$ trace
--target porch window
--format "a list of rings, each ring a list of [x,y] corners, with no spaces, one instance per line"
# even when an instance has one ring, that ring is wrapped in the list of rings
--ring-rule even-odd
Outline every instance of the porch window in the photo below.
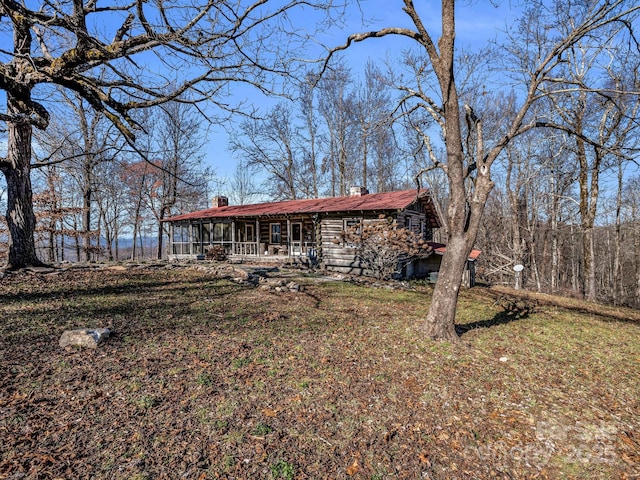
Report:
[[[412,230],[412,217],[407,215],[405,218],[405,228],[408,230]]]
[[[189,228],[187,224],[173,224],[173,235],[172,239],[173,241],[172,249],[174,254],[190,254]]]
[[[342,222],[344,223],[343,227],[345,232],[352,231],[357,234],[359,234],[361,229],[362,219],[358,218],[347,218]]]
[[[281,224],[279,223],[271,223],[270,226],[270,243],[273,244],[281,244],[282,237],[281,234]]]
[[[292,222],[291,227],[292,242],[302,242],[302,224],[300,223],[293,223]]]
[[[203,223],[202,226],[202,240],[204,245],[209,245],[211,242],[211,224],[209,223]]]
[[[295,223],[291,223],[291,228],[290,232],[291,236],[290,241],[290,255],[301,255],[303,248],[303,236],[302,223],[297,222]]]
[[[202,254],[201,241],[201,224],[192,224],[192,253],[198,254]]]
[[[248,242],[252,242],[256,241],[255,237],[255,233],[254,225],[250,224],[246,224],[245,227],[245,232],[246,240],[244,240]]]
[[[214,223],[213,234],[213,243],[231,242],[231,223]]]

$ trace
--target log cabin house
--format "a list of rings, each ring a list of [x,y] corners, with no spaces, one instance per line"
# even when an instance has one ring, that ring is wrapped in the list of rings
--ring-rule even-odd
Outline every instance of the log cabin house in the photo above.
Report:
[[[357,257],[354,247],[341,241],[341,234],[354,224],[377,220],[381,215],[394,218],[397,224],[413,231],[428,241],[432,241],[434,230],[442,226],[428,191],[409,190],[370,194],[362,187],[352,187],[349,196],[276,202],[247,205],[230,206],[226,197],[214,197],[212,208],[176,216],[163,220],[170,223],[169,260],[204,259],[213,247],[223,247],[229,259],[265,261],[293,261],[317,265],[330,270],[361,275],[365,273]],[[404,265],[403,276],[436,278],[445,245],[432,243],[434,255]],[[473,262],[476,256],[469,261],[466,285],[473,285]]]

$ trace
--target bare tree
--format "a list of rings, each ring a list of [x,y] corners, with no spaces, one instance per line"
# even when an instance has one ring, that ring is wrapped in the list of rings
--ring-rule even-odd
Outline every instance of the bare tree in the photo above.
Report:
[[[640,95],[633,98],[627,98],[628,101],[622,100],[618,107],[618,125],[613,134],[615,138],[613,144],[619,148],[613,160],[614,165],[617,172],[617,182],[615,208],[614,233],[614,256],[612,260],[613,265],[611,282],[607,284],[613,287],[613,300],[615,304],[621,304],[624,297],[624,285],[622,259],[623,237],[622,226],[623,193],[625,185],[624,180],[625,168],[630,161],[628,156],[623,153],[621,148],[624,144],[628,147],[637,147],[639,138],[639,127],[636,121],[640,107]],[[633,71],[633,76],[637,78],[637,67]]]
[[[309,72],[300,84],[297,102],[292,104],[281,102],[261,118],[244,119],[239,132],[231,138],[230,147],[243,164],[267,174],[272,199],[317,197],[322,193],[333,195],[346,195],[349,186],[358,185],[366,187],[371,184],[374,191],[388,191],[398,186],[396,164],[399,150],[393,138],[393,107],[382,72],[371,61],[366,66],[363,84],[352,85],[351,72],[342,64],[320,80],[315,72]],[[294,106],[299,106],[299,115],[292,114]]]
[[[99,6],[95,0],[23,3],[12,0],[0,0],[1,38],[0,88],[6,93],[6,111],[0,113],[0,119],[8,126],[8,147],[6,156],[0,159],[0,166],[7,183],[7,221],[10,234],[8,268],[42,264],[36,254],[33,236],[35,223],[32,201],[31,169],[33,128],[46,129],[51,117],[46,102],[35,99],[47,97],[49,86],[59,86],[76,93],[97,112],[105,116],[132,142],[137,125],[131,114],[134,110],[164,103],[189,93],[193,102],[208,100],[223,108],[231,108],[223,99],[229,82],[250,84],[264,91],[274,88],[273,74],[286,74],[290,66],[284,57],[283,45],[300,48],[292,30],[288,33],[290,41],[286,43],[278,33],[283,31],[281,17],[294,8],[307,6],[316,11],[328,6],[295,0],[275,5],[272,1],[241,2],[212,2],[203,0],[175,3],[108,2]],[[102,76],[101,66],[107,66],[108,77]],[[115,18],[123,19],[121,24],[114,25]]]
[[[308,71],[300,87],[300,98],[297,100],[300,107],[300,115],[302,123],[298,133],[298,137],[301,144],[299,147],[302,153],[301,166],[301,193],[306,198],[317,198],[320,192],[321,176],[318,162],[320,137],[318,133],[319,127],[319,121],[314,101],[315,97],[315,85],[317,82],[317,74]]]
[[[624,191],[624,202],[627,211],[625,216],[632,238],[630,249],[633,252],[631,261],[632,267],[630,278],[633,282],[630,286],[630,297],[634,300],[631,302],[635,307],[640,306],[640,176],[634,176],[628,182]]]
[[[158,223],[157,240],[157,259],[162,258],[164,237],[168,235],[167,226],[162,220],[172,215],[179,200],[184,209],[192,208],[196,201],[203,196],[209,174],[202,164],[204,138],[197,112],[187,103],[169,102],[159,107],[157,119],[151,133],[153,137],[152,142],[157,145],[153,159],[148,162],[155,168],[150,172],[153,179],[150,190],[146,192],[148,205]]]
[[[120,259],[119,248],[120,234],[124,228],[126,199],[125,194],[125,189],[120,179],[122,178],[121,170],[123,166],[121,162],[105,162],[98,165],[96,169],[96,185],[94,198],[98,209],[97,239],[104,238],[107,259],[111,261]]]
[[[365,67],[363,83],[357,85],[350,95],[350,101],[348,105],[351,110],[346,112],[353,117],[355,134],[357,131],[360,175],[360,185],[368,189],[368,180],[372,172],[376,182],[376,191],[385,191],[382,179],[386,165],[382,158],[385,153],[384,148],[387,140],[393,114],[393,107],[382,71],[370,60]],[[377,149],[376,162],[371,162],[371,157],[376,154]]]
[[[447,175],[449,190],[447,222],[448,232],[447,250],[443,258],[439,276],[424,326],[425,333],[431,338],[454,340],[458,338],[455,328],[455,318],[458,296],[466,263],[477,236],[488,197],[494,186],[491,169],[497,158],[514,138],[538,126],[537,120],[528,116],[532,106],[548,93],[542,89],[545,83],[555,81],[558,67],[564,63],[563,56],[581,39],[589,35],[595,36],[599,30],[621,20],[627,20],[640,9],[635,2],[621,1],[580,2],[572,6],[570,27],[560,35],[550,35],[542,45],[517,44],[518,48],[530,49],[523,72],[525,79],[523,96],[512,117],[491,145],[485,144],[484,123],[470,104],[462,104],[456,72],[456,56],[455,39],[456,27],[455,0],[442,0],[440,38],[436,41],[426,27],[412,0],[404,0],[403,9],[414,27],[390,27],[349,36],[347,42],[332,52],[343,50],[354,42],[394,35],[406,37],[420,47],[429,60],[429,66],[434,82],[419,88],[403,87],[403,102],[412,104],[408,109],[424,109],[439,126],[446,150],[446,159],[434,159],[433,168],[443,169]],[[559,20],[554,12],[548,12],[545,2],[532,2],[539,26],[559,27]],[[566,24],[567,12],[566,5],[561,21]],[[430,137],[425,130],[425,141]]]
[[[254,181],[254,176],[250,167],[245,162],[241,161],[237,163],[233,176],[230,181],[230,200],[233,205],[243,205],[252,203],[259,197],[260,193],[259,189]]]
[[[350,114],[351,107],[348,88],[352,80],[350,70],[343,64],[339,64],[323,75],[318,82],[318,95],[319,111],[324,121],[324,125],[328,139],[326,143],[325,154],[323,160],[323,170],[329,172],[329,192],[331,196],[346,195],[349,187],[354,184],[355,166],[353,160],[353,141],[356,137],[351,134],[355,123]]]
[[[63,164],[64,174],[70,176],[70,187],[76,190],[80,200],[76,206],[82,212],[77,220],[82,234],[78,238],[80,247],[76,256],[78,260],[88,261],[95,256],[97,236],[95,231],[94,206],[94,198],[97,166],[102,162],[111,161],[120,153],[126,144],[122,136],[105,117],[91,110],[88,104],[79,95],[59,89],[62,102],[59,106],[57,115],[51,120],[51,127],[44,131],[36,130],[34,137],[38,145],[36,160],[32,165],[32,169],[41,169],[50,165]]]
[[[577,162],[581,226],[583,234],[584,283],[583,292],[586,299],[594,302],[597,298],[597,283],[596,260],[594,232],[598,209],[601,185],[601,177],[604,171],[610,167],[611,162],[622,161],[626,156],[624,152],[632,130],[636,129],[636,119],[637,107],[625,100],[628,95],[616,74],[607,87],[604,95],[596,95],[603,89],[590,86],[588,70],[585,66],[596,62],[601,53],[596,51],[593,57],[585,59],[585,48],[574,48],[572,55],[582,54],[571,63],[576,68],[571,77],[575,83],[584,87],[576,94],[573,105],[555,102],[556,110],[562,120],[558,121],[574,135],[575,145],[573,150]]]
[[[42,183],[44,188],[40,188],[40,193],[34,195],[34,203],[37,219],[35,232],[40,244],[46,245],[45,249],[48,261],[53,262],[65,260],[65,241],[67,236],[65,230],[64,226],[67,213],[63,196],[64,189],[63,184],[64,180],[57,165],[51,165],[39,170],[39,174],[34,183]]]
[[[153,178],[154,168],[152,164],[144,160],[136,160],[123,166],[120,171],[121,176],[120,180],[125,191],[125,196],[126,202],[125,207],[132,233],[132,241],[131,260],[135,260],[143,257],[144,253],[142,249],[143,244],[141,239],[143,226],[149,214],[145,200],[146,192],[150,192],[155,179]],[[140,241],[140,249],[138,246],[138,241]]]
[[[232,137],[230,143],[230,148],[237,156],[245,161],[247,166],[251,168],[255,167],[264,169],[269,176],[268,183],[272,197],[279,200],[296,199],[298,195],[298,178],[299,160],[296,150],[295,138],[296,132],[293,115],[289,104],[280,102],[268,112],[265,118],[244,119],[240,127],[240,134]]]

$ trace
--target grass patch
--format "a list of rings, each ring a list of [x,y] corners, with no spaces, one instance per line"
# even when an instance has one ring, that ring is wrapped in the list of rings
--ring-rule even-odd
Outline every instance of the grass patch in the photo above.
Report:
[[[635,311],[504,290],[478,288],[462,292],[458,314],[462,337],[458,344],[430,342],[419,333],[428,306],[432,288],[418,283],[411,289],[374,288],[342,282],[316,282],[312,276],[300,277],[304,292],[275,294],[214,278],[206,272],[184,269],[70,271],[54,275],[13,275],[0,279],[0,383],[0,478],[56,478],[458,478],[633,478],[640,474],[640,315]],[[114,336],[97,350],[60,349],[56,343],[63,330],[84,327],[110,327]]]

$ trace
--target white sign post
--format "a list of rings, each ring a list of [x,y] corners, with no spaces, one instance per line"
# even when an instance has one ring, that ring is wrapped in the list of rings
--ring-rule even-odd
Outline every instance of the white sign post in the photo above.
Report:
[[[521,273],[524,269],[524,266],[521,264],[517,264],[513,266],[513,269],[515,273],[515,289],[520,289],[521,285],[520,283],[521,281],[520,275],[521,277]]]

